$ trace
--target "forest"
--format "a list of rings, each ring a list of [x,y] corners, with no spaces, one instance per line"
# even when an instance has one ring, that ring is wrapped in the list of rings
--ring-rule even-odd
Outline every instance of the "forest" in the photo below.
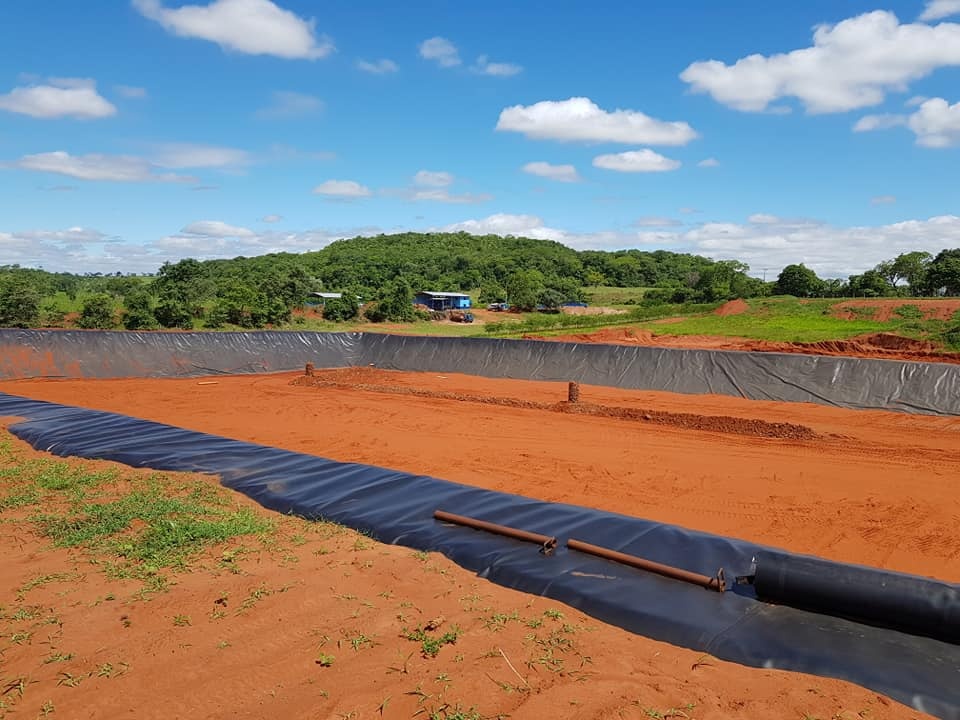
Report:
[[[660,250],[578,251],[556,242],[518,237],[476,236],[465,233],[407,233],[340,240],[318,251],[203,261],[190,258],[162,265],[153,275],[72,274],[0,265],[0,327],[61,327],[149,329],[164,328],[278,327],[290,322],[311,291],[343,292],[343,299],[328,302],[323,314],[327,320],[413,321],[419,316],[411,301],[416,290],[468,291],[478,302],[505,302],[520,310],[554,310],[565,302],[583,300],[585,286],[644,288],[643,304],[707,303],[769,295],[805,297],[870,297],[960,294],[960,249],[945,249],[935,256],[925,252],[907,252],[847,279],[822,279],[802,264],[790,264],[770,283],[751,277],[746,264]]]

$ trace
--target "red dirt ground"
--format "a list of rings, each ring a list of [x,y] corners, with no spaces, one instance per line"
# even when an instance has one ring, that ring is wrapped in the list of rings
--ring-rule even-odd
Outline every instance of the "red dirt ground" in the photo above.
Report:
[[[736,299],[727,302],[715,310],[713,314],[724,317],[741,314],[745,312],[749,309],[749,305],[742,299]]]
[[[845,319],[853,319],[857,317],[856,308],[872,308],[874,312],[870,319],[883,322],[896,318],[895,310],[905,305],[917,307],[921,310],[924,319],[951,320],[954,314],[960,310],[960,298],[938,299],[884,298],[877,299],[850,300],[835,305],[832,310],[833,316]]]
[[[354,390],[290,386],[296,374],[208,379],[75,381],[33,380],[0,382],[0,391],[127,414],[193,429],[348,461],[364,462],[549,500],[587,505],[832,558],[960,581],[960,489],[960,418],[846,410],[807,404],[750,401],[721,396],[695,396],[583,386],[583,402],[670,412],[728,416],[807,426],[821,437],[811,440],[789,440],[710,432],[653,423]],[[480,378],[471,376],[401,373],[357,368],[319,373],[335,381],[555,402],[566,399],[566,384]]]
[[[406,548],[379,544],[344,528],[274,515],[236,494],[236,501],[280,522],[277,533],[262,540],[246,537],[213,547],[174,577],[169,590],[137,600],[138,581],[109,579],[86,551],[55,549],[33,533],[28,510],[5,512],[0,527],[0,606],[0,665],[3,677],[1,716],[143,720],[174,718],[407,719],[412,717],[586,720],[664,718],[833,718],[837,720],[929,718],[865,689],[834,680],[779,671],[747,668],[634,635],[591,619],[571,607],[497,586],[459,568],[438,554],[418,555]],[[422,657],[419,644],[402,637],[404,629],[440,620],[440,633],[459,626],[463,634],[433,658]],[[22,463],[43,456],[13,439],[12,447]],[[178,475],[170,480],[215,483],[211,477]],[[101,471],[112,464],[69,461]],[[333,658],[328,668],[316,663],[321,653]],[[456,714],[474,707],[479,715]]]
[[[615,344],[696,349],[707,349],[754,352],[773,352],[928,362],[960,363],[960,353],[940,352],[933,343],[908,338],[890,333],[875,333],[842,340],[833,340],[807,343],[797,342],[793,343],[758,340],[748,338],[707,335],[680,335],[660,334],[641,328],[622,327],[602,329],[592,332],[554,336],[524,335],[524,339],[595,344]]]

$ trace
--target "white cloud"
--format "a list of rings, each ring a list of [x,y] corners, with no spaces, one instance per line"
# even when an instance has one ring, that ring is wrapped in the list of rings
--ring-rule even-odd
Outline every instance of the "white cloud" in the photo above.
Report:
[[[904,104],[909,107],[919,106],[929,98],[921,95],[910,97]]]
[[[35,84],[24,87],[16,87],[6,94],[0,95],[0,110],[47,119],[51,118],[70,117],[80,119],[95,119],[113,116],[117,112],[116,107],[97,92],[95,81],[89,79],[67,78],[50,78],[47,84]]]
[[[761,213],[756,213],[748,216],[748,222],[757,225],[770,225],[780,223],[780,218],[774,215]]]
[[[922,146],[939,148],[960,145],[960,102],[950,105],[943,98],[932,98],[922,103],[918,109],[909,119],[909,127],[917,135],[917,143]]]
[[[246,165],[251,162],[251,156],[245,151],[233,148],[199,144],[183,143],[168,143],[157,148],[154,159],[155,163],[161,167],[174,168],[232,168]]]
[[[279,222],[283,220],[283,216],[275,214],[269,214],[260,219],[263,223],[275,223]]]
[[[915,134],[917,144],[925,147],[942,148],[960,145],[960,101],[951,105],[942,98],[931,98],[923,101],[915,112],[909,115],[901,114],[869,115],[862,118],[854,125],[854,132],[863,132],[890,128],[900,126],[906,126]]]
[[[683,214],[696,214],[701,212],[699,209],[691,207],[679,207],[679,212]]]
[[[716,60],[694,62],[679,75],[696,92],[710,94],[717,102],[742,111],[765,111],[778,99],[793,97],[803,103],[809,113],[841,112],[876,105],[883,101],[887,92],[905,92],[910,82],[926,76],[938,68],[960,65],[960,25],[948,23],[932,26],[919,23],[902,24],[891,11],[875,11],[846,19],[834,25],[820,25],[814,29],[812,46],[786,53],[767,56],[756,54],[741,58],[732,65]]]
[[[442,37],[433,37],[422,42],[419,47],[419,55],[425,59],[435,61],[442,67],[453,67],[461,64],[461,60],[456,46],[450,41]]]
[[[252,230],[242,227],[230,225],[221,221],[207,221],[198,221],[190,224],[183,228],[180,232],[189,235],[194,235],[223,238],[226,237],[237,237],[241,238],[252,237],[256,234]]]
[[[113,87],[117,93],[125,98],[134,99],[143,99],[147,97],[147,92],[145,88],[135,86],[121,85],[117,85]]]
[[[879,205],[890,205],[896,203],[896,197],[892,195],[882,195],[878,196],[871,197],[871,204],[876,206]]]
[[[857,121],[853,127],[853,132],[867,132],[882,129],[887,129],[898,126],[905,126],[907,123],[907,115],[898,114],[879,114],[864,116]]]
[[[314,188],[312,193],[323,195],[331,198],[350,199],[362,198],[371,196],[372,194],[369,188],[354,181],[350,180],[327,180]]]
[[[698,162],[696,166],[703,168],[712,168],[717,167],[721,164],[715,157],[710,157],[705,159]]]
[[[359,70],[374,74],[388,74],[397,72],[399,69],[398,65],[394,61],[387,59],[382,59],[372,62],[362,60],[358,60],[356,64]]]
[[[169,32],[182,37],[204,39],[218,44],[222,49],[256,55],[270,55],[287,59],[316,59],[326,57],[336,48],[328,37],[315,35],[315,20],[304,20],[291,11],[282,9],[270,0],[215,0],[206,5],[185,5],[178,8],[168,8],[159,0],[133,0],[133,5],[142,15],[158,23]]]
[[[947,17],[960,14],[960,0],[928,0],[924,10],[919,19],[922,21],[935,21]]]
[[[563,231],[545,227],[541,218],[533,215],[499,213],[480,219],[473,219],[445,226],[443,230],[450,232],[465,232],[475,235],[483,235],[492,234],[504,236],[509,235],[522,236],[537,239],[558,240],[565,235]]]
[[[677,252],[691,252],[717,259],[736,259],[744,261],[758,273],[765,268],[775,273],[788,264],[802,262],[824,277],[842,277],[861,272],[901,253],[916,250],[925,250],[935,254],[945,247],[960,247],[960,217],[952,215],[933,217],[926,220],[909,220],[885,226],[839,227],[809,220],[742,224],[727,222],[710,222],[687,228],[626,232],[615,231],[571,232],[547,225],[540,217],[533,215],[496,214],[486,218],[467,220],[446,226],[443,230],[485,234],[513,235],[553,240],[578,249],[620,249],[636,247],[668,247]]]
[[[450,185],[454,182],[454,177],[451,173],[442,171],[437,171],[419,170],[413,178],[413,183],[418,186],[423,187],[446,187]]]
[[[547,178],[555,181],[571,183],[580,181],[581,179],[575,167],[571,164],[561,164],[555,165],[548,162],[540,161],[528,163],[522,167],[524,172],[541,177]]]
[[[427,201],[454,204],[473,204],[487,202],[494,196],[484,193],[475,194],[471,193],[452,194],[446,188],[433,188],[431,189],[416,189],[411,192],[405,194],[408,199],[415,202]]]
[[[548,139],[564,141],[613,142],[628,144],[675,145],[684,145],[696,138],[697,134],[688,123],[680,121],[669,122],[658,120],[638,111],[618,109],[611,112],[603,110],[586,97],[574,97],[561,101],[542,101],[530,106],[518,105],[504,109],[500,114],[496,130],[520,132],[533,139]]]
[[[313,95],[289,91],[274,91],[272,95],[271,104],[257,111],[257,115],[262,118],[272,119],[309,116],[320,112],[324,106],[323,101]]]
[[[474,71],[485,75],[505,77],[511,76],[521,73],[523,68],[519,65],[512,63],[494,62],[490,62],[486,55],[480,55],[474,67]]]
[[[595,157],[592,163],[594,167],[621,172],[640,172],[644,173],[672,171],[680,167],[681,162],[666,157],[649,149],[643,149],[638,151],[630,151],[614,154],[605,154]]]
[[[672,218],[659,216],[644,216],[637,219],[633,224],[638,227],[674,227],[682,224],[680,221]]]
[[[27,170],[60,174],[84,180],[124,182],[196,182],[195,178],[159,171],[157,167],[143,158],[131,156],[93,154],[74,156],[62,151],[57,151],[23,156],[12,165]]]

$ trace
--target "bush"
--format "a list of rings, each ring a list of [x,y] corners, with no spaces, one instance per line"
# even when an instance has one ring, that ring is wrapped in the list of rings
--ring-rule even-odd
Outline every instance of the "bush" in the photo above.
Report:
[[[113,329],[116,323],[113,297],[104,293],[92,296],[84,301],[77,323],[79,327],[86,329]]]
[[[38,290],[25,279],[16,275],[0,276],[0,327],[19,327],[26,328],[36,325],[40,317],[40,306],[41,296]]]
[[[904,319],[923,319],[923,314],[919,306],[911,304],[905,304],[896,308],[894,312],[898,316]]]
[[[163,327],[170,328],[177,328],[187,330],[193,329],[193,318],[189,309],[184,303],[172,298],[161,300],[154,312],[156,319]]]
[[[324,319],[336,322],[342,322],[352,320],[358,317],[360,308],[355,293],[344,293],[342,297],[338,299],[331,299],[326,301],[323,311],[323,315]]]
[[[143,291],[138,291],[125,298],[124,302],[123,325],[128,330],[142,330],[155,329],[158,325],[152,306],[152,300],[149,294]]]

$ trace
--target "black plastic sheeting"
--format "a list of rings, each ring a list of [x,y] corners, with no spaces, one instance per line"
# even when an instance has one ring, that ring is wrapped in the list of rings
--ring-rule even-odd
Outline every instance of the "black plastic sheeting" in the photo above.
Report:
[[[169,377],[293,370],[312,362],[318,367],[375,366],[388,369],[472,374],[489,377],[578,382],[615,387],[694,394],[712,393],[761,400],[807,402],[861,409],[879,409],[937,415],[960,415],[960,365],[771,353],[758,353],[477,338],[447,338],[360,333],[328,333],[281,331],[238,333],[205,333],[0,330],[0,377]]]
[[[432,520],[436,507],[532,531],[578,539],[709,575],[723,566],[730,575],[748,571],[754,557],[770,548],[592,509],[549,503],[376,467],[346,463],[227,439],[114,414],[57,405],[0,394],[0,415],[27,418],[10,429],[36,448],[58,454],[112,460],[138,467],[219,474],[222,482],[276,511],[335,521],[371,534],[379,540],[442,553],[460,565],[498,584],[562,601],[597,618],[636,633],[750,666],[791,670],[844,679],[869,688],[945,720],[960,720],[960,645],[758,601],[747,585],[722,594],[561,548],[546,557],[532,544]]]
[[[960,588],[954,585],[920,577],[891,573],[872,568],[836,564],[822,559],[777,552],[763,551],[756,556],[755,592],[762,599],[918,634],[957,644],[960,640]]]

